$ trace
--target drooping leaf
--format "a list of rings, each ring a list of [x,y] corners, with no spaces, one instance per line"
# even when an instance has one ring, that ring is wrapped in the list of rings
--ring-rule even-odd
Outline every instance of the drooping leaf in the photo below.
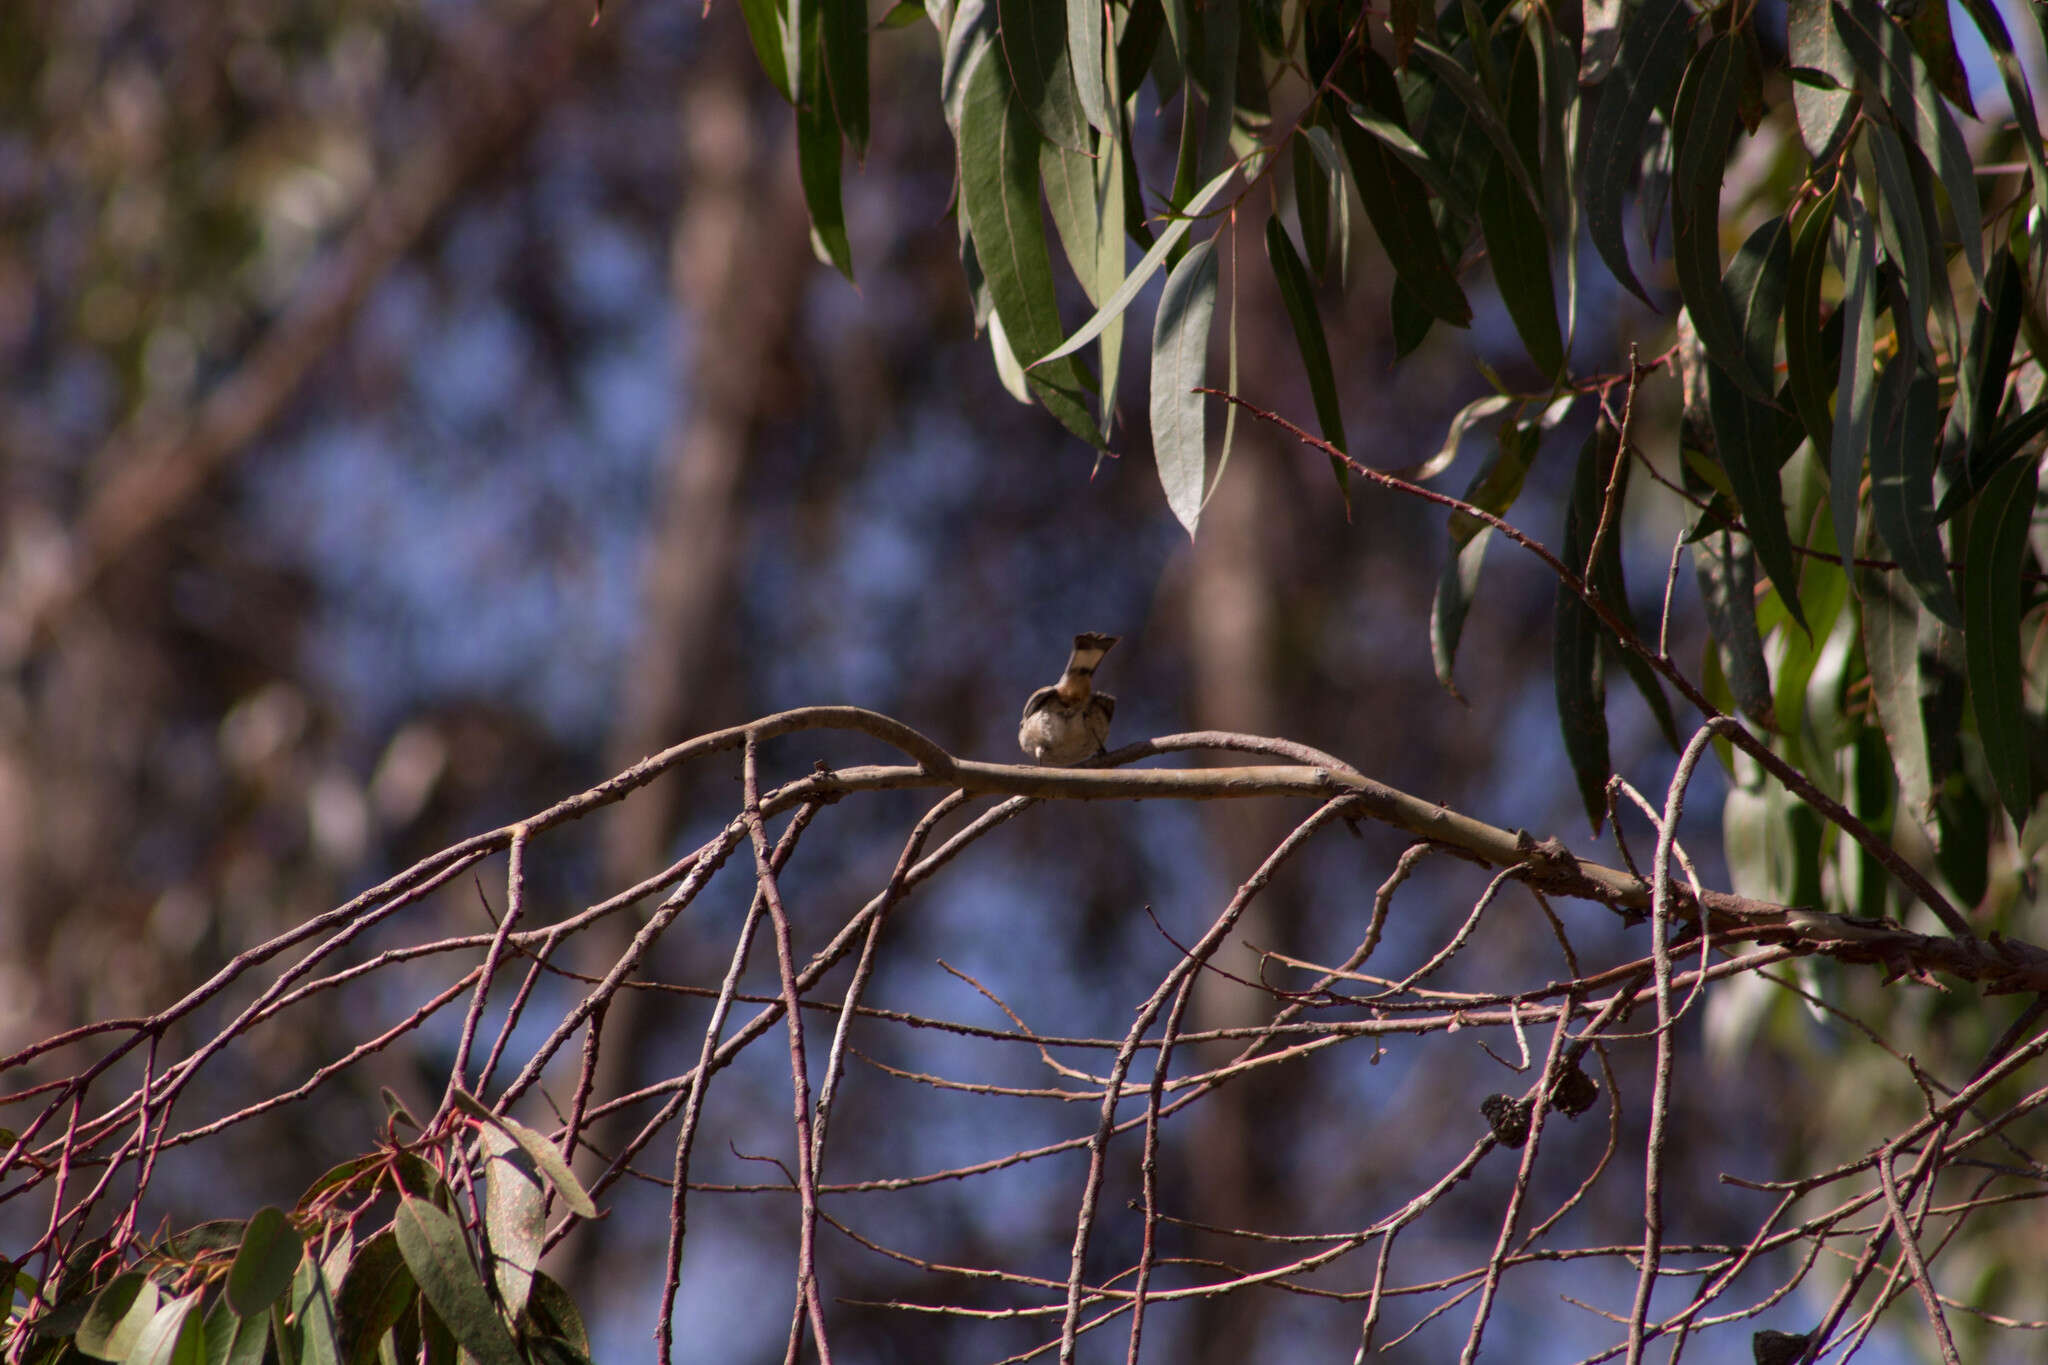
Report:
[[[497,1113],[459,1087],[451,1093],[455,1105],[487,1125],[501,1131],[519,1145],[532,1159],[536,1168],[573,1213],[582,1218],[596,1218],[598,1210],[555,1144],[538,1131],[506,1115]]]
[[[2048,219],[2048,156],[2044,156],[2044,143],[2039,118],[2030,88],[2010,34],[1992,0],[1961,0],[1980,31],[2000,71],[2033,179],[2033,197],[2036,210]],[[2037,13],[2043,16],[2044,41],[2048,41],[2048,11],[2036,6]]]
[[[1347,449],[1342,418],[1328,346],[1308,274],[1278,217],[1268,218],[1265,236],[1268,255],[1294,333],[1324,438],[1340,450]]]
[[[1787,0],[1787,37],[1791,65],[1832,77],[1830,86],[1795,78],[1792,90],[1794,112],[1803,143],[1815,164],[1830,159],[1847,127],[1853,98],[1854,68],[1846,48],[1834,28],[1828,0]]]
[[[1078,90],[1069,59],[1066,30],[1067,6],[1042,0],[997,0],[999,45],[1015,96],[1042,139],[1077,152],[1087,147],[1087,132]]]
[[[1184,208],[1158,235],[1151,248],[1125,278],[1122,284],[1079,329],[1035,363],[1045,365],[1065,359],[1092,341],[1123,311],[1149,281],[1209,205],[1236,174],[1234,167],[1220,173],[1197,192]]]
[[[1970,695],[1985,759],[2000,799],[2017,825],[2026,821],[2035,796],[2029,762],[2023,649],[2020,628],[2024,600],[2022,572],[2027,552],[2027,533],[2037,493],[2038,467],[2034,460],[2013,460],[1993,477],[1973,504],[1966,539],[1961,591],[1966,626],[1964,634]]]
[[[1195,533],[1206,488],[1205,396],[1192,391],[1204,382],[1208,338],[1216,298],[1217,274],[1213,237],[1196,244],[1169,275],[1156,315],[1152,349],[1151,424],[1156,463],[1170,509],[1192,537]]]
[[[866,0],[827,0],[821,7],[822,68],[839,130],[852,146],[856,160],[864,159],[869,137],[869,35]]]
[[[1563,740],[1585,810],[1596,834],[1605,823],[1605,785],[1611,772],[1600,623],[1594,611],[1561,581],[1557,587],[1554,612],[1553,671]],[[1567,564],[1583,566],[1591,546],[1612,461],[1620,455],[1618,439],[1605,422],[1600,422],[1581,450],[1567,511],[1562,553]]]
[[[1200,36],[1191,72],[1204,97],[1204,126],[1197,159],[1197,175],[1211,175],[1232,163],[1230,137],[1239,102],[1237,88],[1240,31],[1239,0],[1206,0],[1196,11]]]
[[[1776,411],[1751,398],[1717,364],[1708,361],[1708,404],[1717,455],[1761,563],[1794,620],[1806,626],[1798,593],[1798,567],[1787,522],[1780,470],[1798,440],[1797,432]]]
[[[841,189],[842,136],[826,81],[825,61],[815,60],[805,62],[796,119],[799,157],[799,174],[811,220],[813,244],[821,259],[837,268],[849,281],[853,279],[850,245],[846,231]],[[815,16],[806,32],[806,43],[815,54],[822,44],[821,23]]]
[[[1695,573],[1713,641],[1731,696],[1744,715],[1766,728],[1776,728],[1774,700],[1756,615],[1755,561],[1749,539],[1725,528],[1704,535],[1692,545]]]
[[[1872,519],[1877,534],[1922,603],[1943,620],[1960,627],[1962,614],[1953,594],[1933,502],[1932,482],[1936,460],[1937,383],[1933,375],[1918,371],[1910,358],[1902,355],[1888,361],[1879,384],[1870,444]]]
[[[519,1354],[471,1259],[459,1227],[447,1213],[410,1197],[401,1202],[392,1222],[396,1240],[407,1266],[434,1312],[457,1342],[483,1365],[518,1365]]]
[[[1456,656],[1469,606],[1474,596],[1493,528],[1469,513],[1454,511],[1448,525],[1451,554],[1439,582],[1431,609],[1430,640],[1433,663],[1440,686],[1462,699],[1453,679]],[[1467,487],[1463,501],[1499,516],[1507,513],[1519,496],[1541,443],[1541,423],[1509,423],[1502,425],[1496,449]]]
[[[1899,788],[1902,811],[1923,825],[1933,820],[1934,782],[1921,698],[1921,676],[1917,602],[1892,573],[1863,567],[1857,571],[1863,645],[1871,692]]]
[[[1847,205],[1847,240],[1844,252],[1843,340],[1836,384],[1837,400],[1830,458],[1830,505],[1835,535],[1846,569],[1852,562],[1863,463],[1869,443],[1875,401],[1874,350],[1876,271],[1874,229],[1861,203],[1853,199]]]
[[[1532,168],[1524,164],[1524,153],[1509,129],[1509,117],[1522,118],[1524,110],[1505,111],[1497,107],[1479,81],[1457,59],[1433,43],[1419,41],[1414,51],[1417,58],[1443,90],[1458,100],[1471,122],[1491,146],[1494,161],[1489,163],[1489,175],[1494,164],[1508,176],[1540,223],[1543,199],[1538,190]],[[1533,101],[1533,69],[1530,75]]]
[[[1566,359],[1564,339],[1557,320],[1549,230],[1541,209],[1542,201],[1524,175],[1513,173],[1521,167],[1520,150],[1510,140],[1509,151],[1516,156],[1511,162],[1496,144],[1480,193],[1479,216],[1498,291],[1535,366],[1553,380],[1563,372]],[[1543,116],[1535,48],[1517,43],[1510,78],[1508,113],[1517,126],[1535,127]]]
[[[1673,256],[1680,292],[1708,358],[1753,399],[1768,403],[1772,394],[1767,369],[1758,374],[1724,288],[1719,255],[1719,206],[1727,152],[1739,124],[1739,102],[1746,52],[1732,33],[1714,37],[1686,69],[1674,110]]]
[[[1068,49],[1082,113],[1091,127],[1102,133],[1112,133],[1119,103],[1109,87],[1109,68],[1105,65],[1104,7],[1095,0],[1066,0]]]
[[[784,54],[784,25],[788,21],[776,0],[740,0],[741,13],[755,53],[764,73],[785,102],[795,103],[794,95]]]
[[[1944,519],[1985,484],[1997,415],[2012,377],[2011,359],[2024,308],[2020,285],[2025,273],[2005,250],[1993,256],[1985,294],[1976,310],[1968,346],[1956,368],[1956,397],[1942,442],[1943,456],[1954,484],[1938,515]]]
[[[1922,4],[1911,7],[1905,26],[1914,47],[1925,64],[1934,85],[1941,94],[1973,119],[1979,117],[1970,93],[1968,78],[1957,50],[1951,26],[1949,4]]]
[[[1891,128],[1878,120],[1864,125],[1863,142],[1868,149],[1877,194],[1871,206],[1886,253],[1904,274],[1904,300],[1894,299],[1894,321],[1919,354],[1932,356],[1933,346],[1925,324],[1933,303],[1937,275],[1943,292],[1947,292],[1947,273],[1935,259],[1924,224],[1933,219],[1932,205],[1919,203],[1919,187],[1905,149]]]
[[[230,1268],[226,1291],[228,1299],[237,1314],[245,1318],[259,1316],[290,1288],[304,1254],[304,1241],[284,1213],[273,1206],[266,1206],[251,1217],[239,1249]]]
[[[1367,134],[1354,119],[1339,120],[1338,129],[1351,173],[1381,244],[1410,297],[1436,318],[1461,327],[1470,323],[1471,308],[1444,254],[1422,181],[1381,141]],[[1371,114],[1406,131],[1406,117],[1390,69],[1367,47],[1339,80],[1339,91]]]
[[[1292,142],[1292,166],[1295,207],[1302,237],[1304,264],[1313,276],[1320,278],[1324,273],[1330,229],[1330,180],[1316,157],[1313,146],[1306,136],[1298,136]]]
[[[1416,482],[1423,482],[1441,473],[1454,462],[1463,441],[1472,425],[1506,411],[1515,405],[1516,399],[1504,394],[1487,394],[1468,403],[1454,416],[1438,451],[1427,460],[1413,467],[1396,471],[1402,476]]]
[[[1010,344],[1028,372],[1035,397],[1071,431],[1098,446],[1102,440],[1083,399],[1088,380],[1075,362],[1046,356],[1058,345],[1061,329],[1039,201],[1038,134],[1021,102],[1013,96],[1000,52],[985,47],[967,77],[961,117],[961,202],[995,306],[1001,312]]]
[[[1904,30],[1886,16],[1878,0],[1834,0],[1832,8],[1836,26],[1864,83],[1889,110],[1901,130],[1933,166],[1950,199],[1966,261],[1980,290],[1984,288],[1985,266],[1974,164],[1956,123]]]
[[[1611,73],[1598,87],[1598,103],[1579,152],[1585,171],[1584,202],[1588,234],[1614,277],[1646,303],[1650,302],[1629,263],[1622,231],[1623,202],[1640,160],[1653,112],[1671,102],[1686,64],[1692,12],[1683,0],[1645,0],[1626,23]]]
[[[1839,183],[1795,214],[1788,274],[1788,294],[1785,321],[1788,379],[1795,408],[1817,452],[1832,450],[1832,422],[1830,402],[1836,377],[1822,341],[1822,324],[1819,314],[1822,273],[1826,264],[1835,205],[1840,188]]]

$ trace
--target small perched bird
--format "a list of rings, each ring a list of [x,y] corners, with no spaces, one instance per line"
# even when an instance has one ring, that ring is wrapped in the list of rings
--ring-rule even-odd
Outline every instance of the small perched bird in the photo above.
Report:
[[[1033,691],[1024,708],[1018,738],[1023,752],[1042,765],[1070,766],[1103,753],[1116,699],[1092,688],[1095,668],[1120,637],[1086,632],[1074,638],[1072,653],[1059,683]]]

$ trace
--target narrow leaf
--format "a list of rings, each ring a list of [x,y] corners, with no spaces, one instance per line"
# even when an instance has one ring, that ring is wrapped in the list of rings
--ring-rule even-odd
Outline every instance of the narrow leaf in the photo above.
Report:
[[[838,127],[852,146],[856,159],[864,159],[869,137],[869,33],[865,0],[825,0],[821,7],[822,64]]]
[[[1268,255],[1299,349],[1324,439],[1340,450],[1347,450],[1343,422],[1329,350],[1307,272],[1278,217],[1270,217],[1267,223],[1265,236]]]
[[[1113,132],[1116,104],[1107,81],[1103,25],[1104,9],[1096,0],[1066,0],[1068,47],[1082,112],[1090,126],[1103,133]]]
[[[546,1230],[543,1186],[533,1158],[509,1136],[494,1126],[481,1129],[480,1138],[486,1157],[484,1164],[485,1192],[484,1223],[498,1297],[507,1315],[516,1321],[525,1309],[539,1261]]]
[[[1596,614],[1561,581],[1557,587],[1554,614],[1554,680],[1563,740],[1585,810],[1596,834],[1605,822],[1605,785],[1611,772],[1600,627]],[[1595,531],[1610,464],[1619,453],[1618,439],[1603,420],[1582,447],[1567,508],[1563,553],[1568,564],[1584,564]]]
[[[1712,637],[1732,698],[1745,716],[1768,729],[1776,727],[1774,701],[1756,613],[1755,557],[1749,539],[1724,528],[1711,532],[1692,544],[1695,573]]]
[[[1218,272],[1213,237],[1194,245],[1168,277],[1156,315],[1152,351],[1150,415],[1155,458],[1170,509],[1192,537],[1196,530],[1206,485],[1205,396],[1192,391],[1204,382],[1208,338],[1216,297]]]
[[[1794,405],[1816,451],[1832,450],[1832,422],[1830,406],[1834,380],[1822,340],[1822,324],[1819,313],[1822,275],[1826,262],[1839,184],[1798,212],[1794,222],[1788,280],[1788,299],[1785,320],[1788,378]]]
[[[1197,216],[1211,203],[1236,173],[1236,167],[1222,171],[1192,197],[1181,214],[1170,221],[1144,256],[1125,278],[1122,284],[1090,319],[1064,341],[1034,363],[1044,365],[1070,356],[1095,339],[1109,323],[1126,309],[1197,220]]]
[[[2038,468],[2034,460],[2014,460],[1992,478],[1971,508],[1962,581],[1969,690],[1985,761],[2000,799],[2017,826],[2027,819],[2034,802],[2024,692],[2025,674],[2020,627],[2024,601],[2023,567],[2027,550],[2027,533],[2037,492]]]
[[[1648,305],[1649,300],[1629,264],[1622,228],[1623,200],[1634,177],[1647,137],[1652,113],[1672,99],[1685,67],[1690,37],[1691,9],[1681,0],[1645,0],[1624,29],[1611,74],[1600,84],[1598,104],[1579,151],[1585,170],[1584,199],[1587,229],[1597,250],[1617,280]]]
[[[1840,312],[1845,321],[1836,388],[1837,400],[1830,458],[1830,507],[1836,540],[1846,568],[1851,568],[1863,461],[1868,448],[1875,398],[1874,365],[1875,295],[1875,235],[1868,215],[1858,200],[1848,201],[1847,240],[1844,255],[1845,290]]]
[[[2032,174],[2034,205],[2044,219],[2048,219],[2048,156],[2044,156],[2044,145],[2040,121],[2029,85],[2011,36],[1994,4],[1989,0],[1961,0],[1982,34],[2000,71]],[[2048,41],[2048,10],[2036,5],[2036,11],[2043,16],[2044,41]]]
[[[582,1218],[596,1218],[598,1211],[558,1148],[540,1132],[508,1116],[497,1113],[458,1087],[452,1095],[456,1106],[511,1138],[533,1159],[536,1167],[572,1211]]]
[[[1452,56],[1434,44],[1419,40],[1414,47],[1415,55],[1441,85],[1464,106],[1466,114],[1491,145],[1502,171],[1507,174],[1540,220],[1543,201],[1529,167],[1524,164],[1522,151],[1509,131],[1506,118],[1474,76]]]
[[[1894,300],[1894,320],[1920,355],[1933,355],[1933,346],[1925,325],[1938,281],[1944,297],[1948,290],[1947,270],[1935,257],[1924,224],[1935,219],[1931,204],[1920,203],[1920,183],[1913,174],[1909,157],[1894,131],[1881,121],[1868,122],[1862,138],[1868,150],[1877,194],[1871,206],[1888,255],[1904,275],[1904,301]]]
[[[1953,594],[1933,502],[1932,481],[1936,463],[1937,382],[1933,375],[1918,371],[1909,357],[1897,356],[1888,362],[1879,384],[1871,441],[1872,519],[1876,532],[1922,603],[1940,619],[1961,627],[1962,613]]]
[[[740,9],[756,57],[772,85],[785,102],[794,104],[795,100],[784,55],[784,40],[783,29],[786,19],[776,0],[740,0]]]
[[[1918,632],[1918,606],[1894,576],[1881,570],[1859,569],[1857,575],[1864,651],[1871,692],[1899,788],[1901,811],[1924,825],[1933,819],[1934,785],[1921,699],[1922,681]]]
[[[1751,351],[1738,327],[1723,283],[1719,257],[1719,208],[1726,155],[1739,123],[1743,49],[1733,34],[1720,34],[1708,43],[1686,70],[1674,114],[1673,255],[1680,292],[1708,357],[1753,398],[1768,403],[1771,390],[1767,376],[1752,369]]]
[[[1097,445],[1102,440],[1082,398],[1088,381],[1073,360],[1045,363],[1061,332],[1039,198],[1038,147],[1040,139],[1020,101],[1013,98],[1001,53],[986,48],[967,75],[961,122],[961,201],[992,298],[1018,360],[1029,367],[1034,396],[1070,430]]]
[[[1489,394],[1473,400],[1460,409],[1449,425],[1444,440],[1435,454],[1421,464],[1394,472],[1414,482],[1423,482],[1441,473],[1454,462],[1463,441],[1472,425],[1503,412],[1515,405],[1516,399],[1504,394]]]
[[[998,39],[1015,95],[1040,135],[1047,140],[1078,151],[1086,146],[1086,128],[1066,45],[1066,5],[1045,0],[996,0],[999,17]]]
[[[841,133],[825,82],[824,64],[815,60],[806,64],[796,119],[800,178],[812,224],[813,244],[821,259],[837,268],[849,280],[853,279],[850,245],[846,230],[841,192]],[[806,40],[815,43],[819,29],[815,20]]]
[[[1836,0],[1832,7],[1836,25],[1862,77],[1933,167],[1949,195],[1965,257],[1980,291],[1984,288],[1985,266],[1974,164],[1959,129],[1929,74],[1903,29],[1886,16],[1877,0]]]
[[[1446,259],[1422,182],[1382,142],[1369,136],[1352,120],[1339,121],[1339,136],[1368,215],[1394,269],[1414,300],[1436,317],[1461,328],[1469,323],[1472,310]],[[1354,70],[1345,73],[1342,92],[1376,116],[1405,128],[1405,115],[1389,68],[1368,48],[1360,51]]]
[[[1541,209],[1542,202],[1528,183],[1512,140],[1504,153],[1497,143],[1479,195],[1479,217],[1498,292],[1534,365],[1553,380],[1563,372],[1566,359],[1564,340],[1557,317],[1548,226]],[[1517,44],[1510,80],[1509,109],[1517,124],[1536,125],[1542,117],[1536,50],[1528,44]]]

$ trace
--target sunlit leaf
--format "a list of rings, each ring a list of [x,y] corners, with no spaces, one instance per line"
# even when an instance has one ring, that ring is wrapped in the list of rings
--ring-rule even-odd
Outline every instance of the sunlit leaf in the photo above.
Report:
[[[1768,729],[1776,726],[1774,700],[1756,616],[1755,561],[1749,539],[1725,528],[1708,533],[1692,545],[1695,574],[1724,677],[1734,701],[1744,715]]]
[[[1157,311],[1153,339],[1150,413],[1155,459],[1170,509],[1191,536],[1195,534],[1206,486],[1205,396],[1191,391],[1204,383],[1209,332],[1216,298],[1217,272],[1213,237],[1196,244],[1169,275]]]
[[[273,1206],[266,1206],[251,1217],[239,1249],[229,1270],[226,1291],[231,1306],[242,1317],[257,1317],[290,1288],[304,1253],[304,1241],[284,1213]]]
[[[428,1302],[458,1343],[484,1365],[517,1365],[519,1354],[471,1259],[460,1229],[449,1215],[417,1199],[404,1199],[395,1213],[393,1228],[402,1256]]]
[[[1015,96],[1042,138],[1073,150],[1086,149],[1087,129],[1066,45],[1066,5],[1048,0],[997,0],[999,46]]]
[[[196,1289],[161,1306],[143,1329],[125,1359],[125,1365],[203,1365],[208,1357],[207,1335],[200,1309],[201,1291]]]
[[[485,1157],[483,1171],[485,1184],[484,1225],[498,1297],[507,1314],[516,1320],[524,1310],[538,1265],[546,1230],[543,1183],[532,1157],[507,1134],[497,1127],[484,1127],[479,1135]]]
[[[1837,396],[1830,460],[1830,506],[1836,540],[1847,568],[1853,556],[1862,469],[1869,443],[1875,399],[1874,353],[1875,307],[1875,236],[1869,216],[1853,198],[1847,205],[1847,241],[1844,252],[1844,296],[1840,311],[1845,324],[1836,386]]]
[[[1923,825],[1933,819],[1934,784],[1921,699],[1921,675],[1917,603],[1896,576],[1882,570],[1858,569],[1857,578],[1863,645],[1871,692],[1899,788],[1902,811]]]
[[[784,55],[785,46],[784,29],[788,19],[776,0],[740,0],[740,10],[758,61],[773,86],[785,102],[794,103],[794,96]]]
[[[1102,133],[1112,132],[1118,102],[1111,93],[1105,59],[1103,6],[1095,0],[1066,0],[1066,34],[1077,93],[1083,115],[1090,126]]]
[[[125,1272],[110,1281],[98,1291],[76,1331],[74,1342],[79,1351],[103,1360],[125,1360],[163,1301],[157,1286],[138,1272]]]

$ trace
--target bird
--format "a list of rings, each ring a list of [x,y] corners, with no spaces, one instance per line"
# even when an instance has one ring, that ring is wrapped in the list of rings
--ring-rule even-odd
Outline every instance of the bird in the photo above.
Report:
[[[1116,698],[1093,689],[1093,674],[1099,662],[1121,637],[1085,632],[1074,637],[1072,654],[1058,683],[1035,690],[1024,705],[1018,737],[1022,752],[1041,765],[1071,766],[1104,753]]]

